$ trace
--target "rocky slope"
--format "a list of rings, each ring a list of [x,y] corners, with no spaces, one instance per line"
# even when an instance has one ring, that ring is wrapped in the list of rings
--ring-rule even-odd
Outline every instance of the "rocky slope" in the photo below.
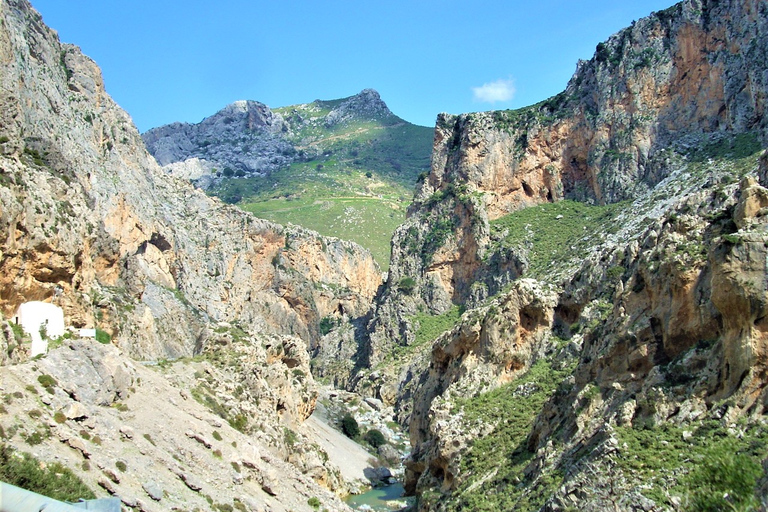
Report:
[[[638,21],[600,45],[591,61],[581,62],[566,91],[542,103],[525,109],[439,117],[431,172],[420,185],[408,218],[393,237],[392,271],[388,275],[388,291],[380,301],[380,326],[376,326],[367,363],[375,364],[387,350],[387,340],[401,339],[406,342],[411,328],[405,318],[420,308],[442,314],[454,304],[477,304],[525,272],[528,262],[521,252],[493,251],[491,222],[523,207],[567,199],[581,200],[591,204],[612,203],[645,195],[670,174],[668,147],[694,134],[755,132],[763,140],[766,84],[763,71],[765,59],[765,7],[759,2],[732,2],[721,5],[698,2],[685,2]],[[404,294],[400,282],[405,279],[415,281],[415,286]]]
[[[242,431],[260,430],[265,436],[256,444],[271,453],[253,467],[290,460],[292,467],[276,463],[280,484],[296,481],[298,496],[317,495],[328,507],[345,508],[321,489],[321,485],[342,494],[348,487],[309,439],[295,432],[314,408],[316,393],[309,367],[309,352],[317,352],[323,318],[337,322],[365,316],[382,277],[370,253],[356,244],[266,222],[206,196],[186,182],[169,177],[148,153],[129,117],[107,96],[99,68],[74,46],[62,44],[26,0],[3,0],[0,4],[0,198],[0,224],[5,235],[0,244],[0,312],[8,319],[22,302],[41,299],[62,306],[67,326],[98,328],[101,341],[111,341],[115,349],[104,354],[97,341],[72,341],[39,361],[2,369],[16,380],[4,392],[8,397],[42,370],[69,384],[66,392],[41,401],[46,410],[35,418],[44,426],[53,414],[77,401],[99,419],[84,431],[103,428],[101,437],[118,440],[109,406],[142,388],[138,380],[155,382],[138,395],[173,396],[199,388],[194,397]],[[148,377],[136,360],[161,361],[195,356],[214,362],[201,370],[208,376],[186,376],[178,383]],[[80,395],[100,382],[80,383],[65,371],[88,367],[92,354],[111,363],[98,371],[101,380],[125,376],[118,395],[102,398]],[[15,326],[2,322],[2,363],[19,364],[28,359],[28,341]],[[6,406],[2,417],[7,443],[24,446],[25,411],[36,399],[33,395],[16,410]],[[100,487],[139,496],[137,480],[122,487],[109,475],[111,482]],[[185,453],[179,467],[188,469],[200,454]],[[59,438],[75,441],[71,422]],[[100,464],[119,453],[116,442]],[[138,509],[168,509],[148,501]],[[312,510],[306,499],[292,506]],[[158,422],[152,432],[174,427]],[[216,460],[201,475],[217,471]],[[187,421],[180,410],[172,421]],[[136,458],[136,469],[146,463]],[[137,409],[145,399],[136,398]],[[59,449],[44,454],[61,454]]]
[[[768,13],[763,2],[744,0],[717,2],[688,0],[638,21],[599,45],[591,61],[581,62],[566,91],[547,101],[522,110],[441,117],[438,122],[431,173],[421,183],[407,220],[394,236],[392,267],[369,328],[369,342],[351,386],[395,404],[403,421],[410,423],[412,448],[407,486],[419,496],[419,510],[564,510],[577,504],[581,510],[690,508],[727,493],[738,507],[765,495],[766,406],[763,319],[765,270],[764,175],[766,68]],[[457,306],[467,310],[455,326],[431,344],[418,341],[428,318],[447,318]],[[746,494],[704,483],[737,465],[752,468]],[[390,364],[392,350],[416,354],[399,365]]]
[[[217,341],[202,356],[190,361],[147,367],[125,357],[117,348],[87,340],[70,340],[38,361],[5,367],[2,388],[3,404],[0,426],[3,441],[48,463],[57,462],[74,471],[95,492],[118,496],[127,509],[147,511],[233,507],[242,510],[313,510],[307,503],[311,498],[320,499],[329,510],[348,510],[334,493],[318,485],[318,481],[340,492],[345,488],[337,467],[328,466],[328,455],[316,448],[308,438],[290,431],[306,418],[314,404],[314,385],[296,372],[308,372],[308,360],[299,340],[286,337],[260,337],[238,345],[236,364],[229,354],[227,335],[217,335]],[[222,400],[230,421],[210,412],[210,401]],[[280,414],[284,422],[275,421]]]
[[[116,336],[118,344],[139,358],[191,355],[200,339],[201,326],[209,321],[237,321],[250,330],[300,335],[309,345],[319,338],[319,320],[341,312],[352,317],[364,315],[380,282],[379,272],[370,255],[356,245],[298,229],[289,229],[253,218],[234,208],[225,207],[180,181],[167,178],[146,151],[128,116],[106,95],[98,68],[73,46],[62,45],[25,4],[10,3],[4,6],[5,26],[1,42],[4,67],[2,97],[2,222],[7,235],[2,247],[2,311],[9,316],[22,301],[49,299],[55,295],[72,326],[98,326]]]
[[[292,164],[322,159],[325,154],[339,149],[334,146],[339,140],[359,141],[364,132],[378,132],[379,136],[386,136],[397,128],[413,126],[393,114],[374,89],[365,89],[356,95],[338,100],[322,101],[273,109],[259,102],[242,100],[229,105],[199,123],[175,123],[151,129],[142,135],[150,152],[167,171],[176,176],[190,180],[203,189],[214,189],[229,178],[265,177]],[[400,182],[411,183],[419,171],[413,171],[402,155],[393,155],[396,160],[404,160],[392,170],[386,170],[386,161],[379,162],[379,172],[385,174],[400,171]],[[424,146],[421,158],[428,159],[429,148]],[[422,131],[430,136],[431,130],[423,127]],[[374,147],[381,144],[374,140]]]
[[[191,180],[204,189],[208,189],[227,177],[265,176],[292,163],[313,159],[321,154],[323,141],[334,127],[354,120],[379,121],[386,124],[405,123],[391,112],[375,90],[367,89],[347,99],[326,102],[319,100],[311,104],[286,107],[277,112],[256,101],[237,101],[197,124],[175,123],[148,130],[143,136],[148,149],[158,162],[173,174]]]

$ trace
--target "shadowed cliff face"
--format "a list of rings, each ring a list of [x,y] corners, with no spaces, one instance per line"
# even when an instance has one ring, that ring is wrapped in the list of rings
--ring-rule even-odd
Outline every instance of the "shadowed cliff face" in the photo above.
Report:
[[[249,329],[280,334],[296,334],[313,346],[320,338],[318,323],[324,316],[364,316],[380,282],[380,272],[370,255],[359,246],[296,228],[286,228],[260,220],[205,196],[182,182],[165,176],[148,152],[128,115],[107,96],[99,69],[74,46],[62,45],[26,1],[4,1],[0,34],[2,143],[0,147],[0,222],[6,235],[0,245],[0,308],[8,316],[25,300],[54,300],[64,308],[68,325],[98,327],[110,332],[129,353],[140,358],[175,357],[194,353],[203,343],[204,323],[235,320]]]

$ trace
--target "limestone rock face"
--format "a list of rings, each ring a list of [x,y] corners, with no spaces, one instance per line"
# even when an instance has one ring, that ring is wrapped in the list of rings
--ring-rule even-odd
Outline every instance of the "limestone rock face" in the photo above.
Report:
[[[622,228],[587,256],[556,286],[526,279],[515,280],[510,291],[464,314],[459,324],[436,340],[427,361],[405,392],[402,376],[395,401],[412,400],[410,420],[412,452],[407,462],[406,487],[421,496],[439,495],[441,499],[420,501],[421,510],[441,510],[439,503],[453,503],[445,509],[453,511],[467,493],[481,492],[486,477],[491,487],[499,486],[500,478],[527,478],[526,489],[536,488],[552,469],[567,475],[537,503],[553,506],[578,499],[597,510],[613,499],[625,511],[642,499],[641,487],[649,483],[619,469],[618,458],[639,456],[618,441],[617,429],[669,428],[691,433],[703,419],[726,427],[741,417],[745,425],[759,426],[767,406],[764,333],[766,265],[766,217],[753,205],[766,191],[750,176],[719,191],[706,186],[681,187],[679,171],[659,186],[658,194],[685,189],[664,208],[639,198],[631,208],[640,218],[621,217]],[[473,444],[500,430],[517,415],[513,398],[500,413],[501,405],[484,398],[490,391],[503,389],[509,396],[522,398],[541,389],[543,381],[517,383],[535,363],[545,364],[561,373],[554,390],[541,407],[531,411],[527,425],[505,456],[515,458],[514,446],[531,456],[515,476],[500,477],[468,471],[463,461],[492,455],[473,453]],[[482,421],[464,411],[467,403],[483,402],[493,421]],[[759,168],[756,164],[748,172],[755,174]]]
[[[638,21],[598,46],[594,59],[580,63],[566,91],[543,103],[515,111],[443,115],[438,120],[431,173],[420,183],[409,217],[393,238],[392,267],[372,318],[361,370],[349,386],[394,404],[401,421],[410,423],[412,447],[405,487],[420,496],[419,510],[469,510],[503,502],[502,509],[561,510],[578,505],[583,510],[674,508],[682,498],[676,494],[668,504],[647,498],[652,477],[634,475],[622,463],[640,455],[620,438],[643,428],[672,430],[693,447],[696,428],[705,423],[726,432],[738,419],[752,432],[760,431],[768,400],[765,390],[766,173],[766,98],[765,49],[754,45],[768,36],[768,10],[753,0],[715,2],[688,0]],[[494,221],[519,210],[566,199],[601,205],[620,202],[611,226],[597,227],[584,218],[584,233],[570,237],[562,267],[535,274],[539,282],[530,282],[532,252],[548,245],[503,246]],[[418,315],[444,313],[458,305],[467,308],[460,321],[426,348],[414,346]],[[408,363],[388,369],[388,354],[400,345],[416,353]],[[481,441],[491,438],[510,444],[490,447]],[[529,417],[514,423],[532,402]],[[531,398],[548,389],[540,404]],[[485,457],[499,462],[483,466]]]
[[[0,145],[2,206],[0,221],[6,234],[0,246],[0,307],[7,316],[24,300],[54,300],[63,308],[69,326],[102,328],[133,356],[148,359],[189,355],[198,350],[206,322],[236,321],[249,330],[301,336],[309,347],[319,340],[319,319],[342,312],[354,318],[365,314],[381,279],[379,270],[368,252],[353,244],[266,222],[212,199],[183,182],[167,176],[148,153],[130,119],[106,94],[99,68],[75,47],[61,44],[27,2],[15,0],[3,3],[3,29],[0,37],[2,141]],[[239,102],[204,123],[221,132],[244,128],[278,133],[282,122],[264,106],[253,102]]]

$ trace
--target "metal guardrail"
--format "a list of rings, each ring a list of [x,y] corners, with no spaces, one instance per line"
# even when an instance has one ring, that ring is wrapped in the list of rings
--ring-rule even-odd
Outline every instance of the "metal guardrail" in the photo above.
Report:
[[[97,512],[120,512],[121,507],[119,498],[112,498],[83,501],[73,504],[62,502],[0,481],[0,512],[80,512],[85,509]]]

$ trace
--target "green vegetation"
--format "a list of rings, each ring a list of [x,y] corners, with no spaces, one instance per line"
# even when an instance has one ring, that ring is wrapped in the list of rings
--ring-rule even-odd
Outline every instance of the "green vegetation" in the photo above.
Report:
[[[408,295],[409,295],[413,292],[415,288],[417,283],[413,278],[409,277],[403,277],[398,284],[398,290]]]
[[[79,499],[96,499],[95,494],[68,468],[59,463],[52,463],[42,464],[30,454],[17,452],[10,447],[3,444],[0,447],[0,480],[16,486],[60,501],[75,502]]]
[[[360,434],[359,426],[356,420],[350,413],[346,413],[341,420],[341,424],[342,432],[350,438],[355,440]]]
[[[535,124],[549,124],[560,118],[567,113],[566,108],[569,99],[564,91],[554,96],[533,105],[513,110],[498,110],[491,113],[498,129],[512,133],[519,133],[516,142],[516,150],[521,151],[527,147],[527,130]]]
[[[372,429],[367,431],[363,437],[363,440],[371,446],[372,448],[377,449],[383,445],[387,443],[386,439],[380,430],[376,429]]]
[[[315,509],[319,509],[321,505],[321,504],[320,500],[316,497],[310,497],[307,502],[311,507]]]
[[[413,317],[413,321],[418,323],[419,326],[415,333],[415,338],[414,345],[417,346],[432,342],[444,332],[453,328],[459,321],[463,312],[462,308],[458,306],[453,306],[450,310],[440,315],[432,315],[421,313]]]
[[[426,313],[419,313],[410,319],[412,324],[419,324],[415,332],[415,340],[409,345],[395,345],[389,356],[384,360],[383,364],[388,364],[392,362],[392,359],[399,361],[405,360],[420,348],[433,342],[443,333],[453,328],[459,321],[463,312],[463,308],[455,305],[448,311],[439,315],[433,315]]]
[[[57,386],[57,382],[52,376],[45,374],[40,374],[37,379],[40,384],[44,387],[55,387]]]
[[[389,242],[396,227],[402,222],[419,174],[429,169],[433,134],[432,128],[413,125],[393,116],[370,120],[353,119],[329,126],[325,122],[325,117],[344,100],[334,100],[275,109],[292,125],[291,141],[297,149],[298,161],[265,177],[240,177],[230,169],[224,169],[222,183],[209,192],[230,203],[235,203],[259,217],[283,224],[293,223],[317,231],[321,234],[354,241],[369,249],[384,270],[389,266]]]
[[[723,175],[723,185],[736,181],[756,167],[760,152],[763,149],[757,134],[750,132],[725,136],[713,141],[708,141],[688,149],[685,153],[687,158],[689,171],[698,176],[704,176],[712,172],[713,168],[717,168]]]
[[[38,381],[49,394],[55,394],[55,387],[57,386],[57,382],[52,376],[45,374],[41,374],[43,375],[38,376]]]
[[[319,325],[320,331],[323,336],[329,334],[338,323],[337,319],[332,316],[327,316],[322,318]]]
[[[42,167],[46,165],[44,157],[40,152],[36,150],[31,148],[25,147],[23,153],[31,158],[35,165]]]
[[[286,427],[282,427],[284,428],[284,440],[287,446],[293,448],[299,441],[298,434],[294,431]]]
[[[620,469],[638,481],[644,482],[643,494],[662,505],[671,506],[670,496],[683,497],[684,510],[697,512],[723,510],[753,510],[757,503],[754,495],[756,483],[763,473],[760,463],[768,449],[768,429],[761,425],[742,425],[743,435],[736,436],[718,421],[708,420],[686,428],[665,424],[657,426],[620,427],[616,430],[620,446],[626,445],[618,460]]]
[[[596,243],[601,235],[607,232],[615,232],[619,226],[613,221],[627,204],[623,202],[602,206],[593,206],[585,203],[569,200],[564,200],[523,209],[498,219],[491,223],[492,236],[495,241],[495,250],[516,249],[528,252],[529,276],[543,278],[552,270],[572,258],[577,258]]]
[[[556,467],[545,468],[543,476],[534,482],[523,472],[533,455],[529,450],[526,442],[533,423],[545,402],[554,394],[563,379],[572,372],[572,367],[556,369],[540,359],[525,374],[513,382],[495,390],[468,399],[457,401],[456,408],[463,412],[463,423],[469,428],[477,424],[494,425],[493,430],[485,436],[477,438],[460,460],[461,482],[447,510],[499,511],[504,510],[537,511],[562,481],[563,476]],[[426,499],[439,499],[439,495],[434,497]]]
[[[103,344],[109,344],[111,341],[111,337],[107,332],[102,330],[98,328],[96,328],[96,332],[95,337],[96,341]]]

